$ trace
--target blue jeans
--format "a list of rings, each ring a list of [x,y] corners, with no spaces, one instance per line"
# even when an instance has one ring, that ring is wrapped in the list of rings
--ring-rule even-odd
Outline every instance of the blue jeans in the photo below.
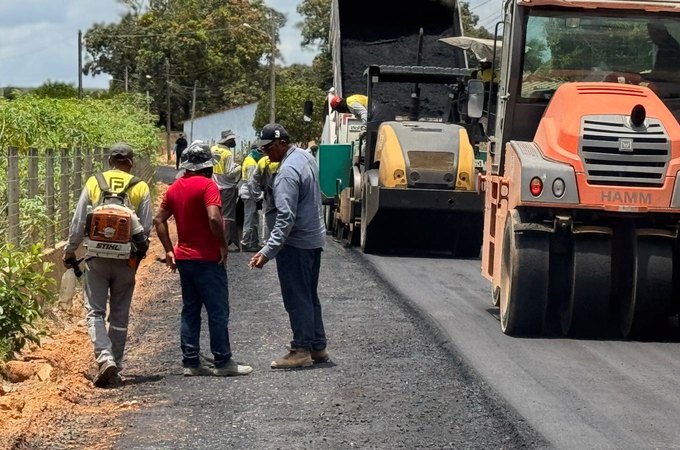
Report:
[[[180,276],[183,304],[181,315],[181,346],[184,367],[198,367],[200,363],[199,357],[200,345],[201,313],[204,304],[208,317],[211,351],[214,357],[216,367],[223,367],[232,356],[230,346],[228,330],[229,309],[228,296],[228,280],[225,266],[217,262],[185,260],[177,260],[177,266]]]
[[[285,309],[288,313],[293,335],[290,347],[318,351],[326,348],[326,337],[322,317],[321,307],[317,291],[320,267],[321,249],[302,249],[285,245],[276,256],[278,275]]]

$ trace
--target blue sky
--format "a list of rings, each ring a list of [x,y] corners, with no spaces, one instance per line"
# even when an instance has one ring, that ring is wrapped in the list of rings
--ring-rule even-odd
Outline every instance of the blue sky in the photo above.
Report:
[[[0,82],[0,86],[15,86],[26,87],[37,86],[48,80],[77,84],[77,33],[79,29],[85,31],[95,23],[117,21],[126,8],[114,0],[0,0]],[[310,64],[314,56],[314,51],[300,49],[301,36],[295,25],[302,20],[295,10],[299,0],[265,0],[266,4],[287,15],[287,26],[282,30],[280,48],[286,65],[296,63]],[[88,88],[98,88],[107,87],[109,82],[106,74],[95,77],[83,77],[83,87]]]

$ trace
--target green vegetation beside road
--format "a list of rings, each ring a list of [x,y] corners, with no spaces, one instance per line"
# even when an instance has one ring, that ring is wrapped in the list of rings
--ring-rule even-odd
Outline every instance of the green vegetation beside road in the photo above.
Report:
[[[106,157],[103,149],[123,140],[134,147],[136,154],[135,163],[144,179],[152,177],[156,151],[160,144],[154,117],[148,113],[144,96],[122,95],[104,99],[49,98],[34,94],[17,94],[11,99],[0,98],[0,207],[0,235],[6,244],[0,245],[0,361],[6,358],[29,342],[36,342],[43,333],[43,316],[56,297],[56,287],[52,274],[55,265],[43,261],[43,249],[66,237],[71,215],[80,189],[89,175],[103,167]]]

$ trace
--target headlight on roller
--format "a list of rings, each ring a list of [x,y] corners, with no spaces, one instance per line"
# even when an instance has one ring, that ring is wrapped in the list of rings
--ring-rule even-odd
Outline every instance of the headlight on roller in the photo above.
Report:
[[[555,197],[560,198],[565,194],[565,184],[564,180],[560,178],[556,178],[553,182],[552,187],[553,193]]]
[[[396,181],[401,180],[404,176],[404,171],[401,169],[397,169],[393,172],[393,176]]]

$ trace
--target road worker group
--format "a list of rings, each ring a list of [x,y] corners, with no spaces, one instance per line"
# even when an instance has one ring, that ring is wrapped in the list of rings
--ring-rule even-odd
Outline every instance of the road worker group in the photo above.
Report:
[[[288,312],[293,336],[288,353],[272,362],[271,369],[306,367],[329,360],[317,289],[320,257],[325,235],[316,162],[309,152],[293,145],[284,126],[270,123],[262,130],[261,139],[252,145],[240,164],[235,160],[236,134],[226,130],[214,146],[195,140],[182,152],[176,180],[167,191],[153,221],[159,238],[165,249],[165,263],[171,272],[179,271],[178,288],[182,293],[180,344],[184,376],[234,376],[251,374],[253,367],[233,362],[229,342],[229,296],[226,266],[230,244],[241,251],[255,252],[249,266],[261,268],[272,258],[282,259],[277,266],[285,307]],[[130,304],[132,300],[138,263],[145,256],[152,223],[151,201],[148,184],[131,175],[134,151],[128,144],[120,143],[110,148],[110,169],[91,177],[86,184],[74,215],[63,259],[65,267],[74,267],[83,262],[87,322],[93,346],[96,369],[93,382],[98,388],[121,385]],[[203,306],[208,314],[212,359],[200,353],[200,316]],[[236,226],[236,210],[239,197],[243,203],[244,219],[241,237]],[[168,218],[175,217],[178,240],[173,243],[170,238]],[[126,218],[128,225],[111,228],[112,219]],[[82,259],[76,258],[81,242],[86,249]],[[108,328],[105,319],[108,305]]]

